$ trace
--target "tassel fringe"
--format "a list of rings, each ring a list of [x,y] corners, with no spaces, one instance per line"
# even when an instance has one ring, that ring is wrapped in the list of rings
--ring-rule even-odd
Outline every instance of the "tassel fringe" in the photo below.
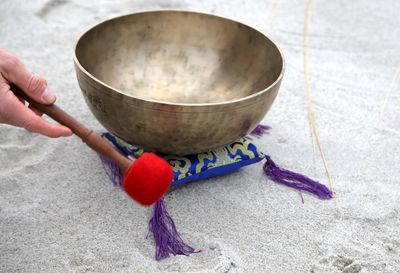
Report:
[[[106,173],[112,182],[114,186],[122,186],[123,176],[122,170],[120,168],[115,162],[110,159],[99,154],[103,167]]]
[[[258,138],[264,135],[269,133],[269,130],[273,127],[271,127],[267,125],[259,124],[259,126],[258,124],[254,130],[250,132],[250,135],[253,136],[258,137]]]
[[[154,205],[154,213],[149,223],[149,232],[151,232],[155,241],[156,246],[156,250],[155,257],[157,261],[167,258],[171,255],[184,255],[188,256],[189,254],[201,252],[186,244],[182,239],[178,231],[177,230],[174,222],[167,210],[163,198]]]
[[[171,255],[184,255],[188,256],[189,254],[201,252],[197,250],[185,243],[178,232],[174,222],[167,210],[163,198],[154,205],[153,215],[149,222],[149,233],[152,233],[155,242],[156,250],[155,256],[156,260],[161,260],[167,258]],[[114,186],[121,186],[122,184],[123,174],[120,168],[112,160],[100,155],[101,160],[104,168],[111,181],[113,182]]]
[[[275,182],[283,184],[301,191],[306,191],[316,196],[321,199],[331,199],[333,196],[332,191],[324,185],[305,176],[301,174],[297,173],[281,168],[275,164],[270,157],[266,154],[266,162],[263,167],[264,172],[269,178]]]

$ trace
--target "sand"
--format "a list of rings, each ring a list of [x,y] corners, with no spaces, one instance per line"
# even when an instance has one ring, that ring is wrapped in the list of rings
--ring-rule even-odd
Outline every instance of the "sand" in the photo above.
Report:
[[[311,95],[320,136],[335,191],[334,201],[322,201],[306,194],[302,203],[298,192],[272,182],[264,177],[261,162],[226,176],[188,185],[169,194],[166,198],[167,206],[185,240],[203,251],[190,257],[178,256],[160,262],[154,261],[154,246],[151,239],[146,239],[147,223],[152,210],[135,204],[119,189],[112,186],[104,172],[96,155],[76,138],[50,139],[4,125],[0,125],[0,272],[280,272],[400,272],[400,112],[399,77],[390,88],[393,76],[400,62],[399,46],[400,40],[400,2],[396,0],[378,1],[316,0],[309,28],[308,65]],[[89,111],[83,99],[75,76],[72,59],[73,46],[82,31],[104,19],[140,10],[172,8],[209,12],[243,21],[265,32],[281,47],[287,62],[286,74],[277,100],[263,122],[274,127],[269,135],[256,141],[260,149],[271,155],[280,165],[306,174],[329,184],[318,151],[313,151],[307,115],[307,101],[303,69],[303,36],[306,1],[187,1],[98,1],[94,4],[87,1],[20,1],[2,0],[0,4],[0,45],[19,56],[34,73],[45,76],[58,96],[58,104],[79,119],[99,131],[104,130]]]

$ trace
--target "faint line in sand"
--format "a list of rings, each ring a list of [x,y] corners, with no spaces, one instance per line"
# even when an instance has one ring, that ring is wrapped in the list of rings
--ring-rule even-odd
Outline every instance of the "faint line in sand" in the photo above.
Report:
[[[267,23],[271,22],[273,17],[275,16],[277,9],[277,8],[279,5],[279,0],[272,0],[271,5],[270,3],[267,15]]]
[[[377,124],[378,126],[381,121],[382,121],[384,112],[386,106],[390,96],[393,90],[395,89],[396,85],[397,82],[400,77],[400,63],[399,63],[393,75],[390,83],[389,86],[386,91],[385,94],[384,100],[380,110],[380,112]]]
[[[311,89],[308,70],[308,60],[309,38],[309,33],[311,17],[315,4],[315,0],[308,0],[307,6],[305,12],[303,38],[303,53],[304,75],[304,80],[307,97],[307,111],[309,123],[311,139],[312,141],[313,151],[315,154],[315,143],[316,143],[323,162],[324,167],[328,180],[331,191],[334,192],[333,188],[332,183],[331,175],[327,164],[325,155],[322,144],[320,138],[317,124],[315,118],[314,113],[314,109],[313,104],[311,98]]]

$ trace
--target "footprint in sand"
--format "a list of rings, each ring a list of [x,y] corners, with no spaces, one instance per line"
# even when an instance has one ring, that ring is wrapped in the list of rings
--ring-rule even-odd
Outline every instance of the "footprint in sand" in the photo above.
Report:
[[[3,128],[0,132],[0,162],[2,162],[0,169],[0,173],[7,174],[10,172],[16,171],[28,166],[36,165],[45,159],[47,155],[53,151],[52,145],[47,138],[36,134],[30,134],[21,129],[11,128]]]
[[[362,266],[355,261],[354,259],[340,255],[334,255],[321,259],[319,263],[313,266],[313,268],[309,271],[312,273],[329,272],[333,269],[336,271],[344,273],[357,273],[361,271],[362,270]]]
[[[167,259],[160,262],[158,267],[161,272],[180,272],[203,273],[217,273],[238,272],[241,266],[240,257],[233,247],[212,239],[205,237],[198,237],[196,238],[183,234],[183,237],[192,245],[202,250],[201,253],[193,254],[189,257],[183,256],[178,256]]]
[[[49,14],[54,11],[58,9],[67,4],[68,4],[68,1],[66,0],[50,0],[44,4],[36,13],[36,14],[39,18],[46,19]]]

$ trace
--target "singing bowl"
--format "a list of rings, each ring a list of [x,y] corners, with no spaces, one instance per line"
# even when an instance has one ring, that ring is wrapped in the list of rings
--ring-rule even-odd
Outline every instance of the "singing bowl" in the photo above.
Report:
[[[75,47],[74,60],[78,81],[86,102],[98,121],[108,130],[129,143],[139,145],[148,150],[171,154],[183,155],[208,151],[226,145],[247,134],[262,120],[276,97],[283,74],[284,68],[283,56],[278,48],[270,39],[260,32],[239,22],[212,15],[192,12],[176,11],[155,11],[131,14],[105,21],[86,31],[79,39]]]

